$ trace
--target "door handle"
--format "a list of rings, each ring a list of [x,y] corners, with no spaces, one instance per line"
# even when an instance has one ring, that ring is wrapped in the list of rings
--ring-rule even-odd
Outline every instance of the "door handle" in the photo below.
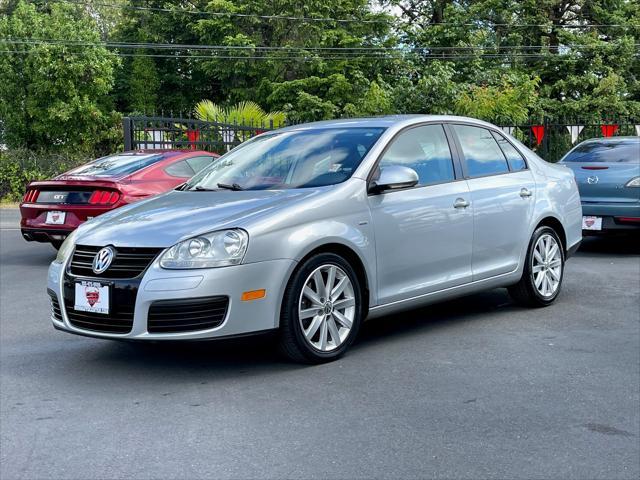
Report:
[[[463,208],[467,208],[470,204],[470,202],[462,198],[457,198],[454,203],[454,208],[458,209]]]
[[[530,197],[532,196],[532,192],[526,188],[522,188],[520,191],[520,196],[523,198]]]

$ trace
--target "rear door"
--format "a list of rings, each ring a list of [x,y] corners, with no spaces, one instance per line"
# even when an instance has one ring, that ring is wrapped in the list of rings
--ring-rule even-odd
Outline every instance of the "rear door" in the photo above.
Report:
[[[520,258],[529,242],[529,230],[532,219],[536,189],[534,178],[523,157],[513,145],[500,134],[479,126],[463,124],[453,124],[451,129],[455,132],[463,163],[463,170],[469,186],[474,215],[473,249],[472,262],[473,280],[476,281],[513,271],[518,267]]]

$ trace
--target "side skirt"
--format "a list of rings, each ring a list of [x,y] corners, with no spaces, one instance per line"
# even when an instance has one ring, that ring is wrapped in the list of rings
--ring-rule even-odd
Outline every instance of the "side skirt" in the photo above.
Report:
[[[395,313],[420,307],[445,300],[495,288],[504,287],[517,283],[520,280],[522,273],[520,268],[515,271],[449,288],[381,305],[370,308],[367,320]]]

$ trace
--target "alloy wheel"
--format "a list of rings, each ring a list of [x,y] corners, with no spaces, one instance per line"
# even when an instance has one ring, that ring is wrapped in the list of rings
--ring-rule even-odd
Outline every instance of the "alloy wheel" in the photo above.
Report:
[[[539,237],[534,247],[532,262],[532,272],[534,285],[539,294],[546,298],[552,297],[558,290],[562,276],[562,253],[559,245],[556,239],[550,234],[544,234]]]
[[[324,264],[315,269],[307,278],[301,293],[298,306],[298,317],[304,338],[312,347],[323,352],[329,352],[338,348],[347,338],[351,331],[355,317],[356,309],[356,302],[353,284],[343,269],[336,265],[330,264]]]

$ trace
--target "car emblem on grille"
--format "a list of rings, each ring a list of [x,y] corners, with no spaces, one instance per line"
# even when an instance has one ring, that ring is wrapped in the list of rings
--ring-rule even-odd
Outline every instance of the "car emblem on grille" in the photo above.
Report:
[[[599,180],[598,176],[594,175],[593,176],[589,176],[587,179],[587,183],[590,184],[597,184]]]
[[[116,254],[115,250],[111,247],[108,246],[101,249],[96,255],[93,260],[92,269],[95,274],[100,274],[106,271],[109,267],[114,259]]]

